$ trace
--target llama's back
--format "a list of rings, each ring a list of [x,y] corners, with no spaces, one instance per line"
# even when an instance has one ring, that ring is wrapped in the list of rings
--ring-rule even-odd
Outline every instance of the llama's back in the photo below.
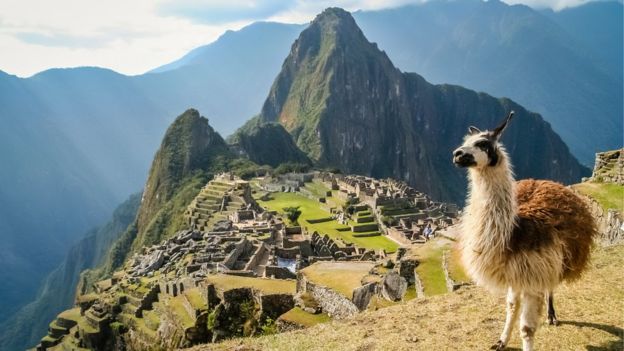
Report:
[[[593,240],[598,232],[595,222],[584,201],[569,189],[558,183],[550,181],[529,179],[517,182],[516,190],[518,207],[518,225],[525,228],[517,232],[524,234],[512,237],[512,246],[539,245],[540,242],[559,242],[563,248],[563,259],[562,280],[573,280],[579,277],[588,264]]]

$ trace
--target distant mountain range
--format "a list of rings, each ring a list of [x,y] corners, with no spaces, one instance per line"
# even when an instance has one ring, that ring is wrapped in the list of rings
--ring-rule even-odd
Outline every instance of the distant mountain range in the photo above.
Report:
[[[224,136],[233,132],[262,109],[265,121],[272,115],[261,107],[292,43],[306,26],[274,23],[256,23],[236,32],[227,32],[214,43],[195,50],[179,60],[142,75],[130,77],[99,68],[54,69],[23,79],[0,72],[0,164],[0,241],[1,278],[5,283],[0,289],[0,321],[33,298],[40,282],[61,260],[71,243],[76,242],[88,229],[105,221],[119,202],[142,187],[150,161],[165,129],[179,112],[193,106],[210,118],[210,124]],[[384,68],[411,92],[417,87],[430,94],[428,99],[472,98],[475,104],[488,100],[491,111],[477,111],[461,105],[443,115],[459,117],[461,121],[438,120],[429,128],[447,133],[436,137],[453,139],[464,130],[449,130],[481,120],[486,128],[496,115],[515,105],[508,100],[497,100],[453,86],[433,86],[426,82],[459,84],[497,96],[507,96],[532,111],[539,112],[585,164],[591,164],[595,151],[621,147],[622,115],[622,32],[608,29],[622,23],[622,3],[598,2],[559,12],[535,11],[523,5],[509,6],[497,1],[473,1],[433,1],[392,10],[354,13],[355,21],[400,70],[420,73],[406,75]],[[311,158],[357,171],[382,174],[381,167],[390,167],[395,172],[411,170],[410,162],[385,155],[389,163],[378,162],[374,170],[321,152],[338,139],[314,139],[308,125],[298,131],[286,123],[282,123]],[[533,121],[536,128],[509,138],[533,138],[537,135],[552,137],[550,127],[533,114],[526,112],[524,121]],[[263,135],[277,135],[293,157],[302,157],[276,125],[244,141],[257,146]],[[537,145],[524,146],[524,151],[542,157],[560,152],[568,158],[563,145],[557,142],[542,149]],[[564,181],[580,175],[575,162],[568,159],[569,171],[554,165],[551,175]],[[440,169],[444,158],[414,164]],[[414,173],[401,177],[425,183],[434,178],[421,178]],[[423,117],[429,114],[412,106],[405,110]],[[250,155],[268,163],[277,163],[265,154]],[[516,166],[528,169],[530,160],[518,158]],[[396,120],[397,126],[383,126],[389,130],[410,126]],[[421,139],[419,143],[437,144],[433,136]],[[407,153],[422,149],[415,146],[398,150]],[[391,135],[398,140],[407,140],[411,135]],[[427,106],[440,106],[437,101],[425,100]],[[538,164],[533,169],[546,170],[547,164]],[[593,34],[602,33],[599,40],[591,40]],[[441,188],[436,194],[447,196]],[[284,108],[278,102],[272,108]],[[528,127],[518,122],[516,128]],[[394,106],[409,106],[403,102]]]
[[[571,183],[590,173],[570,153],[561,139],[539,115],[526,111],[523,107],[508,99],[498,99],[457,86],[449,85],[432,85],[416,73],[403,73],[396,68],[386,54],[368,41],[350,14],[342,9],[332,8],[321,13],[295,42],[273,85],[259,117],[261,121],[279,123],[291,134],[298,147],[320,166],[337,168],[347,173],[370,175],[378,178],[391,177],[404,180],[413,186],[437,199],[458,202],[465,198],[465,175],[448,161],[452,151],[461,141],[470,124],[491,129],[512,109],[518,114],[503,141],[508,145],[518,178],[548,178]],[[264,144],[269,145],[272,140],[265,140]]]

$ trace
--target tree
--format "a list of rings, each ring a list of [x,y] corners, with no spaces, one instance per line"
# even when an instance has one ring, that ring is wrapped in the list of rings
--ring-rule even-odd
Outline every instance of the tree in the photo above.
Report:
[[[297,220],[301,214],[302,213],[299,206],[295,207],[287,207],[283,208],[284,211],[287,217],[292,224],[298,224]]]

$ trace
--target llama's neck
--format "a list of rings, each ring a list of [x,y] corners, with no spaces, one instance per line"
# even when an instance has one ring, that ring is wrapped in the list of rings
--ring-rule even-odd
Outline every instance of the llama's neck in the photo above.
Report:
[[[516,211],[515,180],[506,153],[501,149],[502,156],[497,166],[469,170],[469,195],[463,220],[464,232],[475,251],[503,252],[508,246],[515,221]]]

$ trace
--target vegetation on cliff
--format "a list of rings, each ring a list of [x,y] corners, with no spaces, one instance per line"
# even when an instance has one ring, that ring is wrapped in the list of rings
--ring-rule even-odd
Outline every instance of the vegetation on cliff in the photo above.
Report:
[[[387,55],[367,40],[349,13],[339,8],[330,8],[321,13],[301,35],[293,45],[291,51],[273,85],[260,115],[263,121],[280,123],[291,133],[298,147],[319,165],[340,168],[343,172],[371,175],[378,178],[391,177],[402,179],[437,198],[461,201],[465,182],[463,173],[456,170],[448,160],[454,147],[460,142],[467,127],[472,124],[482,128],[491,127],[510,110],[516,110],[517,121],[510,129],[504,140],[510,151],[517,175],[521,178],[549,178],[568,183],[576,182],[589,171],[578,163],[561,139],[539,115],[529,112],[509,99],[498,99],[457,86],[447,85],[432,85],[416,73],[401,73],[392,63]],[[541,154],[537,161],[533,155]]]
[[[183,214],[187,206],[214,174],[227,170],[237,173],[247,173],[251,170],[255,170],[258,166],[250,161],[236,157],[224,140],[195,109],[189,109],[179,116],[167,130],[160,147],[154,158],[144,190],[140,208],[135,220],[112,246],[103,265],[94,270],[85,272],[82,276],[79,288],[80,293],[88,292],[94,282],[109,276],[125,262],[130,255],[143,247],[157,243],[186,227]]]
[[[48,275],[36,299],[32,302],[20,309],[14,317],[0,326],[0,350],[22,350],[35,344],[47,330],[49,322],[61,311],[73,305],[80,274],[83,270],[99,266],[107,256],[107,252],[111,246],[134,220],[140,204],[141,194],[134,194],[117,208],[113,213],[111,220],[100,228],[92,230],[80,241],[70,249],[62,264]]]
[[[263,122],[260,118],[254,116],[227,141],[239,147],[250,160],[260,165],[268,165],[272,167],[277,167],[282,164],[289,163],[311,164],[310,160],[295,144],[289,133],[278,123]]]

